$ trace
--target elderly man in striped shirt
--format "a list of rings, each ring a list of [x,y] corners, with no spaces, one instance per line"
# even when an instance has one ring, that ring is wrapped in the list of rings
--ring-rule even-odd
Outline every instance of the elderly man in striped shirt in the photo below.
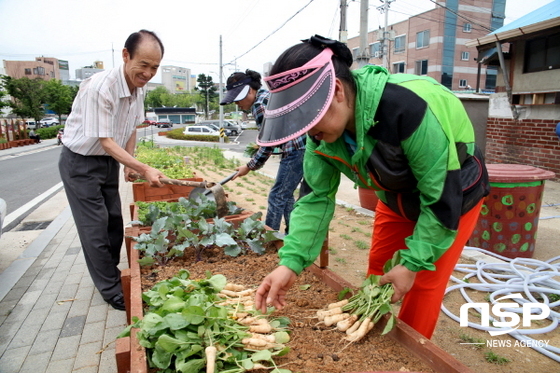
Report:
[[[130,35],[126,41],[122,54],[124,64],[117,68],[98,73],[83,81],[65,126],[64,144],[59,161],[59,169],[78,232],[89,272],[96,287],[105,301],[118,310],[125,309],[118,267],[124,231],[119,192],[119,176],[120,164],[124,165],[125,180],[130,181],[129,173],[140,173],[153,186],[161,186],[159,179],[166,176],[159,171],[133,158],[136,142],[136,126],[144,120],[144,86],[156,73],[164,53],[164,48],[159,38],[151,31],[141,30]]]

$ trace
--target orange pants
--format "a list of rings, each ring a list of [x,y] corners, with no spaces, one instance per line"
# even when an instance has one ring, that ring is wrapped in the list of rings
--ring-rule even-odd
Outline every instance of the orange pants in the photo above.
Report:
[[[436,326],[444,294],[450,277],[465,245],[470,237],[477,222],[482,204],[482,199],[481,202],[460,218],[457,236],[451,247],[435,263],[436,271],[423,270],[417,273],[413,286],[404,297],[398,317],[417,331],[429,339],[432,335]],[[412,235],[416,222],[404,218],[395,213],[380,201],[377,205],[374,222],[372,241],[369,257],[368,274],[383,275],[382,269],[387,260],[391,259],[397,250],[406,250],[405,238]]]

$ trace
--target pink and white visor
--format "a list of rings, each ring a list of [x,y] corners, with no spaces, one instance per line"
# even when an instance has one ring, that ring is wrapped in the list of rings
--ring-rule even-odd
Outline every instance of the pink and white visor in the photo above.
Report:
[[[259,146],[277,146],[304,134],[322,119],[330,105],[334,94],[335,80],[335,73],[331,58],[333,54],[330,48],[325,48],[322,52],[303,66],[265,78],[271,94],[265,111],[263,124],[256,141]]]

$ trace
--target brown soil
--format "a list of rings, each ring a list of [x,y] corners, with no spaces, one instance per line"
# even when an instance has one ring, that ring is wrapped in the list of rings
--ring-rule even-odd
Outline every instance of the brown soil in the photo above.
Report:
[[[289,294],[289,304],[281,313],[289,317],[294,324],[293,341],[289,343],[293,351],[287,356],[288,368],[295,372],[368,372],[377,371],[432,372],[430,368],[410,354],[405,348],[378,333],[370,333],[366,339],[351,346],[340,352],[344,344],[340,342],[340,332],[314,327],[317,320],[312,318],[316,310],[335,300],[336,294],[305,270]],[[433,339],[434,343],[473,371],[491,373],[555,372],[560,370],[560,364],[528,347],[514,347],[515,340],[510,337],[490,337],[488,333],[470,328],[463,328],[442,312]],[[373,220],[368,216],[357,213],[353,209],[337,206],[329,231],[329,268],[357,288],[364,279]],[[226,258],[215,263],[201,262],[186,267],[194,277],[203,276],[206,269],[224,274],[229,281],[256,287],[260,282],[276,265],[276,255],[267,255],[263,257]],[[230,198],[240,206],[251,211],[266,213],[267,197],[272,181],[266,176],[252,172],[246,176],[228,183],[224,187]],[[510,340],[511,347],[484,347],[476,348],[465,344],[465,336],[477,340]],[[196,175],[210,181],[220,180],[230,174],[232,170],[212,171],[198,168]],[[458,314],[459,308],[464,302],[459,293],[455,292],[445,297],[444,304]],[[538,335],[535,339],[545,340],[550,339],[552,345],[560,346],[560,332],[556,331],[547,335]],[[507,363],[501,365],[487,362],[484,355],[490,352],[508,359]],[[173,275],[177,270],[169,265],[165,275]],[[312,285],[308,290],[301,290],[300,285]]]

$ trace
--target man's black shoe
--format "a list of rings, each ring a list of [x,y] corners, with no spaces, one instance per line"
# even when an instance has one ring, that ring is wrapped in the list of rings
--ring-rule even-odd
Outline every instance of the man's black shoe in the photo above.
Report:
[[[114,296],[110,299],[105,301],[108,303],[115,309],[125,311],[125,303],[123,293],[122,295],[122,292]]]

